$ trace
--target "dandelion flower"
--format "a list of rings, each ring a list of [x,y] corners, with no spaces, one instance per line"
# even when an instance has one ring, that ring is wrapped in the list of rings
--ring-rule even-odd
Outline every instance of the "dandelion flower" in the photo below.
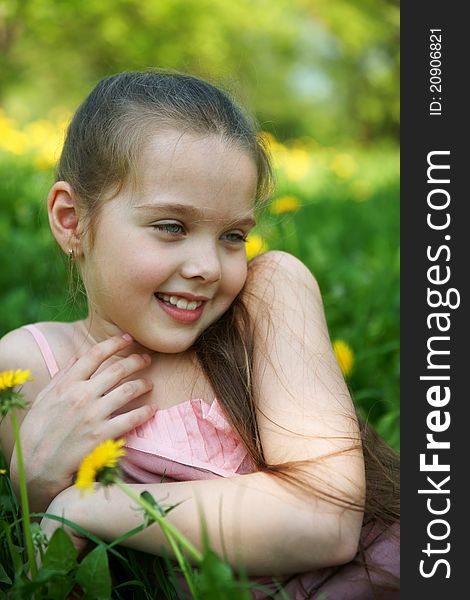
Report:
[[[294,196],[284,196],[273,201],[270,207],[270,211],[275,214],[279,214],[291,212],[295,212],[300,209],[300,203],[298,199]]]
[[[84,492],[93,491],[93,482],[98,481],[106,485],[113,482],[115,473],[118,466],[118,459],[127,453],[121,447],[126,443],[123,438],[118,440],[107,440],[98,445],[94,450],[83,459],[78,471],[75,486]]]
[[[352,350],[350,347],[345,341],[338,339],[333,342],[333,349],[335,353],[337,361],[344,376],[348,377],[352,372],[354,361],[354,355]]]
[[[249,237],[246,243],[246,255],[248,260],[263,252],[267,250],[267,246],[264,240],[259,236],[254,234]]]
[[[0,392],[7,390],[10,390],[16,386],[22,384],[30,378],[30,371],[26,370],[21,370],[19,369],[15,371],[12,370],[0,372]]]
[[[20,391],[14,391],[15,386],[21,385],[30,378],[30,371],[18,369],[19,370],[0,371],[0,420],[15,409],[25,409],[28,404]]]
[[[20,130],[17,123],[13,120],[6,116],[4,112],[0,110],[0,149],[6,150],[7,152],[19,155],[25,154],[28,150],[28,139],[24,132]]]
[[[7,469],[2,469],[4,468],[0,469],[0,475],[5,475],[7,471],[5,470]]]
[[[355,159],[351,155],[344,153],[340,153],[335,156],[332,162],[331,167],[337,176],[343,179],[348,179],[353,176],[357,169],[357,165]]]
[[[296,181],[302,180],[307,175],[311,168],[312,162],[311,155],[305,149],[297,147],[298,148],[290,148],[285,152],[283,157],[282,166],[286,173],[289,179]]]

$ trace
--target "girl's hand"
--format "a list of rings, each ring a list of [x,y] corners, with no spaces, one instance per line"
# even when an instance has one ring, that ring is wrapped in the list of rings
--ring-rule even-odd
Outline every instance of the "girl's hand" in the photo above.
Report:
[[[155,414],[156,406],[145,405],[122,412],[127,403],[137,399],[152,389],[153,383],[144,379],[124,380],[150,365],[150,356],[135,354],[122,358],[100,370],[104,362],[131,344],[130,336],[116,336],[97,344],[82,357],[73,359],[58,373],[38,396],[23,421],[20,431],[32,511],[42,511],[58,493],[71,485],[73,476],[83,458],[104,440],[119,437],[145,422]],[[16,452],[13,452],[11,466],[12,478],[15,484],[17,476]]]

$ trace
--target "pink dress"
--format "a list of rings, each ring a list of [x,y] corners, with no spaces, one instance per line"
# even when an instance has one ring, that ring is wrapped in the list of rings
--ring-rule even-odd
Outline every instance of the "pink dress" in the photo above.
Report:
[[[237,434],[233,431],[216,398],[211,404],[199,399],[192,399],[165,409],[158,410],[152,418],[126,435],[126,456],[119,461],[128,483],[157,483],[168,481],[183,481],[236,476],[254,471],[255,467]],[[397,591],[383,591],[373,593],[368,576],[364,568],[354,563],[349,563],[338,568],[323,569],[281,578],[274,578],[270,576],[249,578],[253,585],[252,596],[255,600],[263,600],[267,598],[302,600],[371,600],[375,599],[394,600],[399,597]],[[363,527],[362,539],[367,557],[375,564],[380,565],[395,576],[399,577],[399,526],[396,524],[384,532],[372,525]],[[49,344],[40,329],[34,325],[26,325],[35,339],[42,353],[52,378],[58,370],[58,366]],[[190,598],[185,581],[181,578],[181,587]],[[380,580],[372,573],[372,579],[380,584]],[[281,583],[283,587],[283,592],[278,592]]]
[[[121,461],[121,466],[130,481],[137,483],[160,483],[165,473],[165,480],[181,481],[233,476],[239,474],[253,472],[253,467],[245,449],[238,437],[233,432],[216,399],[211,404],[199,399],[192,399],[165,409],[158,410],[152,418],[126,435],[126,455]]]

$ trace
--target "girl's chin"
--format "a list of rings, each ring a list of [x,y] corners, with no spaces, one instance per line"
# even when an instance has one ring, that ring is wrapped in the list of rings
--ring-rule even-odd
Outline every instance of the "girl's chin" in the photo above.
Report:
[[[155,341],[147,340],[143,343],[136,339],[136,341],[142,345],[146,350],[157,353],[164,354],[179,354],[188,351],[193,345],[196,339],[196,336],[187,336],[187,338],[183,340],[173,339],[166,339]]]

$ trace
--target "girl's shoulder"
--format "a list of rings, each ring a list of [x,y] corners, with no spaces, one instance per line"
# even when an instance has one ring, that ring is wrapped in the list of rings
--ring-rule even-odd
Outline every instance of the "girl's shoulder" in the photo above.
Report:
[[[20,426],[30,407],[35,401],[39,394],[49,383],[51,379],[51,363],[54,362],[56,370],[62,366],[72,350],[74,324],[64,323],[42,322],[32,325],[23,326],[11,331],[0,339],[0,371],[23,370],[30,372],[30,377],[21,387],[22,394],[27,403],[27,409],[17,411],[17,419]],[[8,463],[14,446],[14,438],[9,419],[4,419],[0,423],[0,429],[1,449]],[[65,350],[65,356],[62,355],[61,350]]]
[[[0,370],[14,370],[18,369],[29,370],[42,388],[51,379],[50,368],[51,361],[55,363],[59,370],[77,348],[77,323],[43,322],[38,323],[22,326],[6,334],[0,341]]]
[[[298,258],[288,252],[277,250],[271,250],[257,256],[248,263],[248,273],[242,296],[249,310],[257,316],[260,308],[260,301],[263,301],[262,307],[268,310],[273,308],[273,304],[266,301],[275,296],[280,299],[281,305],[295,286],[299,286],[305,290],[312,291],[321,305],[321,298],[318,284],[312,271]]]

